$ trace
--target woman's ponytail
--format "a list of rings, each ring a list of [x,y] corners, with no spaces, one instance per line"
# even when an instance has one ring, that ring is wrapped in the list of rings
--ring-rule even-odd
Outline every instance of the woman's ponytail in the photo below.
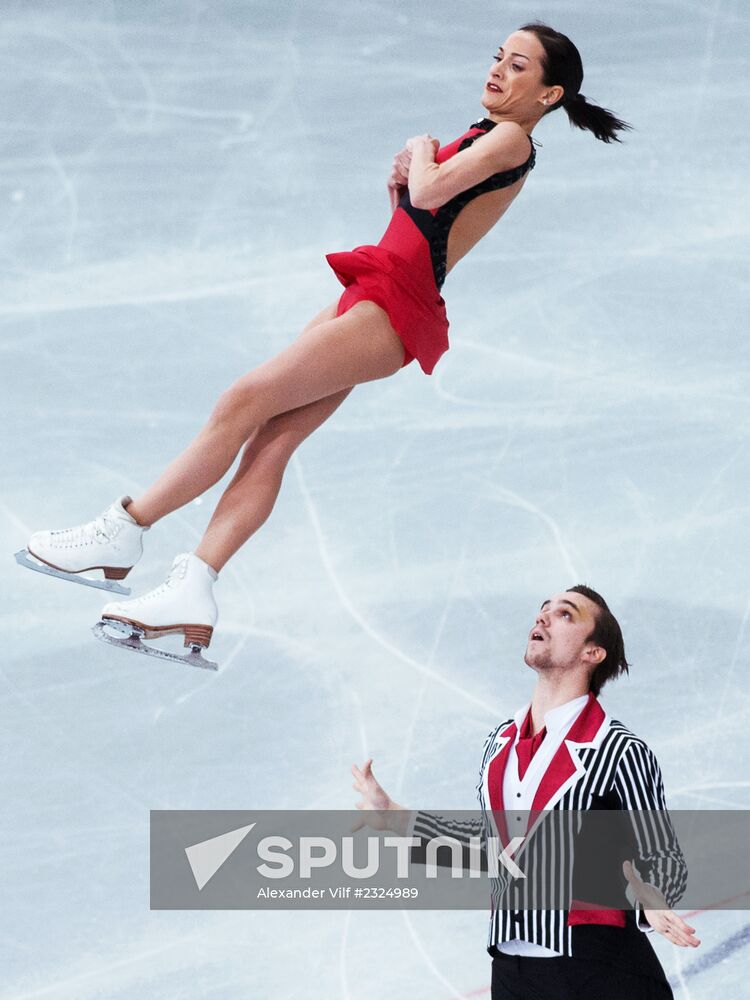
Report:
[[[520,30],[533,33],[541,43],[544,50],[543,67],[543,81],[546,86],[563,86],[564,97],[546,110],[545,115],[561,107],[565,109],[571,124],[583,130],[591,131],[599,140],[606,142],[621,141],[617,133],[632,128],[629,124],[616,117],[611,111],[589,102],[580,92],[583,79],[583,69],[580,53],[568,37],[540,22],[533,22],[522,26]]]
[[[596,138],[607,143],[614,141],[621,142],[617,132],[629,130],[633,127],[617,117],[609,110],[587,101],[583,94],[578,93],[569,99],[563,98],[557,106],[563,106],[571,125],[583,130],[592,132]]]

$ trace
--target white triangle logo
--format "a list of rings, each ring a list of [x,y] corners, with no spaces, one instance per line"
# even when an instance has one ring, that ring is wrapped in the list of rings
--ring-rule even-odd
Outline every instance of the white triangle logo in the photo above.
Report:
[[[230,856],[256,824],[248,825],[185,848],[186,854],[199,891],[203,888]]]

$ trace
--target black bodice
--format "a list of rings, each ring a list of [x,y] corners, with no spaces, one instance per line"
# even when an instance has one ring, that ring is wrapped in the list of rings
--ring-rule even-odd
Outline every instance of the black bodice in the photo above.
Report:
[[[508,170],[496,173],[455,196],[435,211],[415,208],[411,203],[408,190],[404,194],[399,205],[412,219],[429,244],[435,280],[438,290],[442,287],[446,274],[448,237],[452,226],[462,209],[471,201],[480,195],[509,186],[521,179],[535,164],[536,155],[533,142],[529,136],[531,148],[528,159],[522,164]],[[482,119],[470,127],[482,130],[463,139],[456,152],[465,150],[497,124],[489,119]]]

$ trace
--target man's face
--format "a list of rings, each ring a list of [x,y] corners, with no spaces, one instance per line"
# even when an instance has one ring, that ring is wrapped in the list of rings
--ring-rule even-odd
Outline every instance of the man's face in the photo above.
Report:
[[[588,640],[594,629],[599,611],[596,604],[583,595],[572,592],[564,592],[553,596],[543,603],[530,632],[524,659],[527,665],[540,672],[555,670],[570,670],[580,666],[592,668],[602,659],[600,649]]]

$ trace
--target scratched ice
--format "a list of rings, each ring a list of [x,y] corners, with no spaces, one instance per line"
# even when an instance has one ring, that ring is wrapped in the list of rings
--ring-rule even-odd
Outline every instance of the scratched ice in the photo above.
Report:
[[[623,620],[633,675],[606,693],[605,704],[654,746],[674,807],[748,807],[748,408],[745,271],[747,133],[737,122],[749,19],[739,1],[651,5],[556,2],[506,5],[501,17],[480,3],[374,3],[24,2],[7,0],[2,32],[2,325],[4,429],[2,730],[3,790],[3,998],[376,997],[450,998],[489,995],[484,914],[151,913],[148,909],[148,811],[152,808],[351,807],[349,764],[371,754],[385,787],[406,804],[469,808],[484,734],[530,691],[520,652],[532,612],[550,591],[584,579],[605,593]],[[622,148],[597,143],[554,116],[538,129],[538,166],[506,220],[447,280],[452,349],[429,380],[414,365],[389,382],[362,387],[293,460],[273,520],[221,575],[221,625],[211,650],[224,665],[217,677],[120,653],[91,639],[102,596],[17,569],[10,557],[34,528],[79,523],[122,493],[139,491],[199,427],[217,395],[231,380],[274,352],[340,291],[322,253],[377,240],[388,219],[384,182],[392,155],[408,135],[429,131],[447,141],[483,113],[478,98],[494,45],[532,14],[545,17],[579,41],[587,69],[584,91],[637,125]],[[748,912],[697,915],[703,947],[690,955],[656,943],[680,999],[741,995],[750,971]],[[161,579],[172,557],[195,543],[218,494],[216,490],[151,531],[146,558],[130,578],[140,592]]]

